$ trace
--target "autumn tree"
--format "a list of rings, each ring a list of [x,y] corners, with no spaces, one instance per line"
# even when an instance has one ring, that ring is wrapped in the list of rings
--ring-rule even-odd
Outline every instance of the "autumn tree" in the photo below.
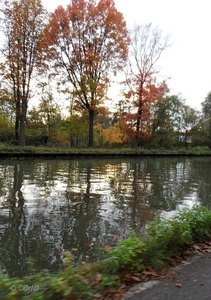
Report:
[[[150,129],[151,107],[153,103],[162,99],[163,96],[167,89],[166,81],[158,81],[158,74],[157,63],[163,52],[169,45],[169,36],[164,37],[162,31],[157,27],[153,28],[151,24],[145,24],[141,25],[135,25],[131,33],[131,48],[127,74],[126,83],[130,90],[124,95],[128,98],[132,100],[136,110],[133,114],[127,115],[127,120],[130,120],[130,134],[135,135],[135,147],[137,147],[141,136],[142,137],[150,135]]]
[[[60,5],[51,16],[50,21],[46,29],[46,34],[44,38],[49,50],[49,57],[55,61],[54,67],[58,70],[65,72],[65,76],[73,88],[73,93],[75,101],[84,109],[88,111],[89,121],[89,139],[88,146],[93,147],[93,132],[94,118],[98,111],[99,107],[105,98],[111,75],[111,71],[115,74],[122,68],[127,58],[129,39],[126,24],[121,13],[117,11],[113,0],[102,0],[98,1],[94,0],[72,0],[65,10]]]
[[[25,128],[28,103],[30,96],[30,90],[32,77],[36,67],[40,66],[41,55],[39,42],[41,33],[44,27],[44,17],[46,16],[40,0],[18,0],[14,1],[5,1],[2,9],[3,15],[3,29],[5,40],[1,53],[2,52],[4,59],[4,64],[0,65],[4,73],[4,80],[8,82],[12,89],[16,107],[16,115],[15,134],[21,146],[25,145]]]

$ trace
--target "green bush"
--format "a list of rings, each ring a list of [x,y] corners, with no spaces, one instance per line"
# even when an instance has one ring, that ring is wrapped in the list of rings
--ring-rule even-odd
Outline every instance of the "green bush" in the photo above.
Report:
[[[1,145],[0,148],[0,152],[5,152],[12,153],[16,152],[17,153],[30,153],[34,152],[35,148],[31,146],[22,146],[12,145],[14,146],[10,145]]]
[[[157,244],[160,248],[170,251],[172,255],[181,251],[183,247],[189,244],[192,240],[192,234],[190,225],[182,219],[178,222],[179,221],[175,218],[171,220],[161,220],[158,216],[155,220],[150,223],[149,224],[147,230],[149,237],[149,239],[153,239]]]
[[[210,236],[211,234],[211,211],[206,208],[202,206],[197,206],[190,210],[185,210],[179,215],[175,217],[175,221],[180,224],[181,223],[185,223],[189,225],[192,236],[192,239],[199,241],[203,240],[206,236]]]
[[[110,250],[109,253],[109,258],[107,264],[112,273],[114,272],[115,273],[120,270],[128,267],[133,270],[144,270],[144,266],[142,260],[142,255],[145,250],[145,243],[140,239],[132,232],[131,232],[126,239],[121,241],[121,242],[117,247]]]

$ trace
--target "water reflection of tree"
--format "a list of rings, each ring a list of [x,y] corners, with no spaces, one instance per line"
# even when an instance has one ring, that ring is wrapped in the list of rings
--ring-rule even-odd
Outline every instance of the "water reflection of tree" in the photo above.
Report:
[[[190,189],[192,193],[193,197],[195,197],[196,201],[202,205],[206,206],[207,208],[211,209],[211,185],[210,181],[211,167],[211,158],[209,157],[200,157],[198,158],[194,157],[190,159],[190,167],[191,173],[190,177],[191,179],[189,183]]]
[[[152,183],[152,192],[147,196],[146,200],[148,204],[152,208],[158,210],[165,210],[167,211],[172,210],[176,210],[178,204],[182,203],[185,197],[189,191],[189,183],[191,179],[190,165],[189,160],[185,159],[181,160],[177,158],[168,158],[158,159],[154,158],[153,160],[147,160],[148,167],[150,171],[150,180]]]
[[[67,187],[66,195],[70,201],[71,204],[69,208],[71,211],[71,217],[66,218],[63,224],[63,240],[68,250],[69,249],[74,248],[78,250],[75,252],[76,260],[84,259],[91,254],[93,259],[93,247],[96,241],[100,235],[99,216],[100,208],[100,199],[101,195],[94,193],[92,184],[92,180],[96,180],[95,179],[96,166],[92,159],[85,164],[84,168],[75,168],[73,173],[72,162],[69,164],[70,170],[69,175],[69,179]]]
[[[117,172],[117,167],[113,173],[115,180],[110,182],[111,186],[115,189],[115,197],[119,200],[116,204],[116,208],[119,210],[120,220],[121,218],[125,221],[122,225],[126,228],[131,228],[136,231],[140,233],[144,228],[146,222],[153,219],[156,213],[145,203],[145,199],[147,195],[151,192],[151,184],[148,177],[150,171],[146,167],[145,159],[140,161],[131,159],[123,162],[121,160]]]
[[[10,276],[16,276],[19,274],[25,274],[26,270],[26,263],[25,259],[27,255],[26,243],[27,244],[25,235],[24,231],[24,227],[26,223],[26,218],[24,206],[24,198],[21,190],[23,179],[23,169],[21,164],[14,164],[13,167],[13,183],[9,190],[9,194],[6,202],[9,210],[9,214],[6,222],[7,224],[4,231],[2,231],[1,240],[1,264],[3,268],[7,271]]]

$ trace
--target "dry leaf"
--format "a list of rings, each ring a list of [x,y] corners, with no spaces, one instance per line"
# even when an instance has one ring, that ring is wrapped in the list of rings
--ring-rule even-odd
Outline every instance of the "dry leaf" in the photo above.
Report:
[[[142,273],[143,275],[152,276],[158,276],[158,274],[157,274],[153,271],[143,271]]]
[[[140,277],[132,275],[131,278],[132,279],[137,282],[140,282],[141,281]]]
[[[182,287],[182,283],[178,282],[174,285],[177,287],[181,288]]]
[[[176,279],[175,275],[171,274],[169,274],[168,277],[170,281],[174,281]]]
[[[110,248],[108,245],[106,245],[104,246],[104,250],[107,254]]]

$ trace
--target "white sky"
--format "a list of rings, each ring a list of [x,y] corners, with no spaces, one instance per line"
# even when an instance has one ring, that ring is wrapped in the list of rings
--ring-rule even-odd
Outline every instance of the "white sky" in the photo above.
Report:
[[[151,22],[155,26],[159,26],[163,31],[164,35],[170,34],[172,45],[163,55],[162,59],[157,63],[161,69],[161,76],[170,77],[168,83],[172,94],[180,94],[183,99],[185,99],[187,104],[194,108],[200,108],[200,104],[211,90],[211,19],[210,15],[211,7],[211,0],[118,0],[114,0],[117,8],[123,15],[130,29],[135,22],[139,24]],[[43,0],[43,3],[51,12],[59,5],[65,6],[71,1],[67,0]]]

